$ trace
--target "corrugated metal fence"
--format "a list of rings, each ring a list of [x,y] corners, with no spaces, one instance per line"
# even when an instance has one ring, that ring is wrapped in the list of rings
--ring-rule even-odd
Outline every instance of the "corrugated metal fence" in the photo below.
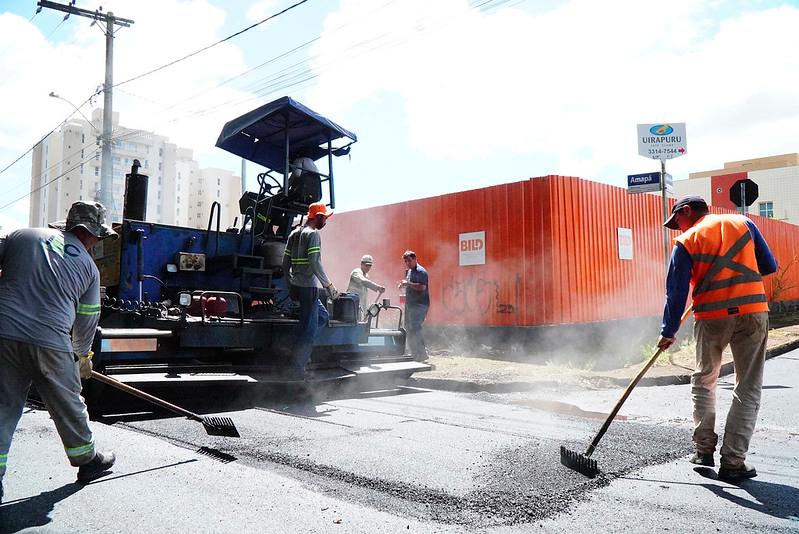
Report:
[[[547,176],[524,181],[362,210],[335,214],[323,232],[323,264],[340,290],[345,290],[350,271],[358,265],[361,254],[373,254],[376,262],[369,277],[387,287],[386,296],[398,302],[397,281],[403,277],[402,253],[407,249],[415,250],[419,261],[430,273],[431,306],[428,325],[526,326],[603,321],[660,315],[663,306],[665,261],[663,249],[660,196],[627,193],[625,189],[572,177]],[[799,239],[799,226],[753,216],[786,273],[777,277],[778,300],[799,300]],[[485,265],[459,265],[459,234],[485,231]],[[632,230],[632,259],[619,259],[618,227]],[[768,278],[767,291],[773,292],[774,276]]]

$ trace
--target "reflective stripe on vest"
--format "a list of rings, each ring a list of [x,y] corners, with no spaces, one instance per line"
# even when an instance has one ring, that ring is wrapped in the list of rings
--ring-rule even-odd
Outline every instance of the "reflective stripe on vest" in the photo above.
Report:
[[[701,219],[690,229],[674,240],[683,245],[690,255],[693,263],[691,281],[695,288],[693,294],[695,317],[699,319],[709,319],[749,313],[768,311],[768,300],[763,287],[762,276],[758,273],[753,240],[744,219],[738,216],[724,216],[708,215]],[[730,235],[737,237],[732,245],[724,251]],[[720,279],[725,270],[736,274]]]

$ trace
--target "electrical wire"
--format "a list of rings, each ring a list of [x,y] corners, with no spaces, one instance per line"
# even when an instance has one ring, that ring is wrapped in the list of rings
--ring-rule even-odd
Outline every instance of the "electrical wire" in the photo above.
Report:
[[[203,52],[220,44],[236,37],[266,22],[284,14],[289,11],[305,3],[310,0],[301,0],[266,18],[220,40],[196,51],[156,68],[113,85],[113,88],[120,86],[162,70]],[[76,113],[74,112],[43,136],[27,150],[0,171],[1,175],[32,151],[38,144],[51,134]],[[100,91],[94,93],[77,108],[81,107],[94,97],[98,95]],[[50,35],[61,26],[66,19],[65,17],[50,33]]]
[[[299,61],[265,77],[240,87],[244,91],[254,93],[253,95],[231,99],[215,104],[207,104],[203,107],[185,111],[184,113],[166,121],[168,123],[178,122],[192,116],[205,117],[222,108],[238,106],[251,101],[259,100],[268,95],[306,84],[330,69],[334,68],[342,62],[366,55],[380,49],[394,47],[409,41],[414,34],[424,34],[435,29],[439,29],[448,22],[453,24],[460,16],[447,21],[436,18],[420,19],[414,26],[412,32],[388,32],[355,43],[332,60],[311,69],[310,64],[319,57],[313,56]],[[472,8],[484,12],[500,7],[511,0],[485,0],[479,3],[469,4]],[[300,48],[320,38],[316,38],[296,48]],[[273,61],[269,60],[261,65],[265,65]],[[237,74],[234,79],[242,76]],[[354,56],[353,51],[357,52]]]
[[[148,71],[123,81],[117,83],[112,86],[114,88],[131,82],[160,71],[199,54],[236,37],[268,21],[278,17],[295,8],[309,1],[310,0],[300,0],[281,11],[269,16],[264,19],[209,45],[177,59]]]
[[[206,116],[218,109],[259,99],[274,92],[302,85],[318,77],[320,73],[334,66],[342,60],[337,59],[316,67],[316,72],[309,67],[303,68],[303,64],[309,64],[319,56],[315,56],[298,62],[256,82],[249,84],[256,96],[230,100],[202,109],[198,109],[164,122],[173,123],[192,116]],[[167,64],[114,85],[114,88],[157,72],[233,38],[308,1],[302,0],[279,12],[212,44]],[[366,48],[359,55],[373,52],[381,48],[399,45],[410,40],[406,33],[398,36],[387,33],[356,43],[350,49]],[[189,100],[236,80],[260,68],[299,51],[320,39],[316,37],[235,76],[221,82],[214,87],[192,96]],[[512,0],[485,0],[479,3],[471,3],[470,7],[486,13],[491,8],[499,8]],[[41,142],[72,117],[77,112],[73,112],[24,153],[0,171],[0,175],[28,154]],[[38,188],[10,203],[0,206],[0,211],[21,200],[69,173],[77,167],[72,168]],[[434,27],[440,27],[439,21],[435,21],[436,25],[416,25],[413,33],[422,34]],[[77,108],[79,109],[103,91],[99,88]],[[156,102],[121,89],[123,93],[160,105]],[[133,138],[154,134],[150,132],[139,132],[128,138]],[[391,0],[373,11],[384,7],[397,0]],[[93,158],[95,154],[81,162],[78,166]],[[63,162],[63,160],[48,168],[49,170]],[[518,0],[512,5],[517,5],[526,0]],[[345,22],[337,30],[349,24]],[[380,43],[386,36],[390,39]],[[115,136],[114,140],[124,139]],[[175,104],[165,109],[172,109]]]
[[[76,169],[90,161],[96,157],[95,151],[90,155],[83,158],[78,163],[62,173],[37,187],[32,189],[27,193],[6,204],[0,206],[1,211],[45,188],[64,177]],[[112,138],[112,143],[118,141],[128,141],[132,139],[154,135],[152,132],[138,130],[140,131],[133,130],[118,135]],[[50,167],[49,166],[48,171],[67,160],[63,159]],[[40,180],[47,172],[47,170],[39,176]]]

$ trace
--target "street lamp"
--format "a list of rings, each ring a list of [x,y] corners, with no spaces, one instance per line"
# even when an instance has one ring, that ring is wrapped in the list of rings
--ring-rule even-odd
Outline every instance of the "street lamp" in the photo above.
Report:
[[[98,129],[94,125],[90,119],[73,103],[67,99],[59,95],[52,91],[49,93],[49,97],[56,98],[64,101],[71,105],[92,127],[96,133],[100,133]]]

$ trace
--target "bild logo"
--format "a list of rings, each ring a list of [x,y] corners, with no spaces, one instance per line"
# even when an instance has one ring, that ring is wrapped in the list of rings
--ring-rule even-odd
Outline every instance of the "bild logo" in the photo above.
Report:
[[[668,124],[659,124],[652,126],[649,130],[651,134],[659,136],[664,136],[673,133],[674,129]]]

